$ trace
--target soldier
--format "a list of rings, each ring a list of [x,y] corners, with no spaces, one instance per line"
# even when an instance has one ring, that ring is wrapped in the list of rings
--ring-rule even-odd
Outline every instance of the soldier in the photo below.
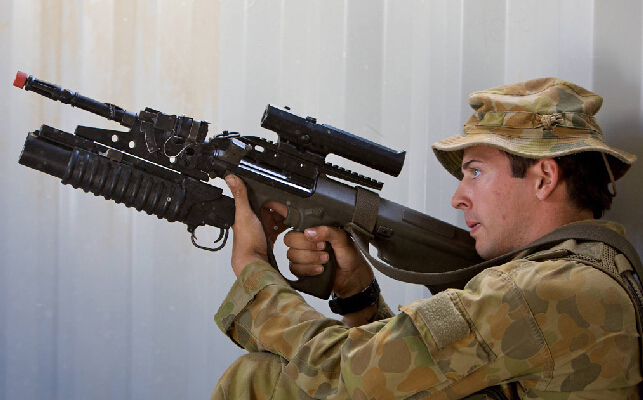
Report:
[[[395,316],[378,295],[375,302],[363,302],[379,293],[372,271],[343,229],[320,227],[284,236],[293,273],[300,275],[318,275],[329,254],[323,251],[324,242],[331,242],[339,264],[333,289],[343,315],[343,322],[327,318],[310,307],[266,261],[266,244],[262,224],[249,207],[243,182],[232,175],[227,180],[236,204],[232,266],[238,278],[215,318],[221,330],[249,352],[228,369],[213,392],[213,398],[304,399],[316,398],[349,399],[438,398],[442,399],[481,398],[586,399],[639,399],[637,385],[641,380],[641,353],[635,308],[626,289],[608,273],[624,267],[624,261],[615,249],[601,242],[569,240],[536,252],[524,251],[510,261],[484,270],[470,280],[463,289],[449,289],[401,308]],[[610,206],[616,182],[635,160],[634,156],[608,146],[594,117],[602,103],[602,97],[571,83],[548,77],[473,93],[468,100],[475,112],[465,125],[463,133],[433,144],[433,149],[443,166],[461,182],[452,199],[452,206],[462,211],[479,253],[485,260],[519,249],[556,228],[581,221],[607,226],[623,235],[623,228],[617,224],[598,220]],[[270,206],[283,214],[281,206]]]

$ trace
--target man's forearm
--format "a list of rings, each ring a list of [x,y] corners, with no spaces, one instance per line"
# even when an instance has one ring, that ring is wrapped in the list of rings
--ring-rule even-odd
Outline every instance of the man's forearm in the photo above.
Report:
[[[235,327],[231,324],[245,311],[247,307],[264,288],[271,285],[283,286],[282,290],[276,291],[281,293],[292,292],[293,300],[286,303],[291,304],[295,301],[299,304],[298,308],[306,308],[305,315],[316,318],[326,318],[306,303],[269,264],[261,262],[248,264],[235,283],[215,316],[215,320],[222,331],[233,337],[232,331]],[[392,317],[393,313],[380,295],[377,303],[355,313],[344,315],[344,324],[350,327],[360,326],[375,321]],[[237,343],[243,347],[247,346],[243,343]],[[247,350],[252,351],[252,346]]]

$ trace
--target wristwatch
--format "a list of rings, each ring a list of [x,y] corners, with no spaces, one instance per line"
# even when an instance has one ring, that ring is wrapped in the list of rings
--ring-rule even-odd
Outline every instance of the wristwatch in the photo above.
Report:
[[[371,305],[375,304],[378,300],[380,292],[380,288],[375,278],[372,283],[361,292],[347,298],[338,297],[335,293],[332,293],[329,303],[330,308],[333,313],[341,315],[345,315],[359,311]]]

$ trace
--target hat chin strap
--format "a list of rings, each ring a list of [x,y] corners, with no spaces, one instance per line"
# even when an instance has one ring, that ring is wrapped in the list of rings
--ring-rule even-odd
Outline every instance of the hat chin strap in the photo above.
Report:
[[[616,196],[617,192],[616,187],[614,176],[606,156],[605,153],[601,152],[602,157],[604,161],[610,180],[612,188],[611,192],[612,196]]]

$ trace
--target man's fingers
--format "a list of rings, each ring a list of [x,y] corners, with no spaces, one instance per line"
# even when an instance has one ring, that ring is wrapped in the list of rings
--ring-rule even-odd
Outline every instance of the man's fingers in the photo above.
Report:
[[[348,245],[352,245],[352,241],[348,235],[343,229],[329,226],[318,226],[320,227],[309,228],[304,231],[304,237],[309,241],[317,244],[321,242],[328,242],[335,248],[344,247]]]
[[[323,264],[329,261],[329,253],[325,251],[315,250],[305,250],[290,248],[287,252],[287,256],[288,260],[292,263],[301,264]]]
[[[324,270],[324,266],[321,264],[302,264],[290,263],[290,270],[294,275],[298,277],[309,276],[316,276],[321,274]]]
[[[319,226],[306,229],[302,232],[298,232],[292,231],[285,236],[284,240],[286,245],[290,247],[313,249],[323,249],[325,246],[324,242],[339,243],[347,240],[347,236],[342,229],[325,226]]]
[[[298,232],[293,230],[287,233],[284,237],[284,242],[287,247],[296,249],[307,250],[324,250],[325,246],[323,241],[319,242],[308,239],[302,232]]]
[[[284,238],[284,242],[288,248],[287,257],[290,262],[290,269],[293,274],[297,276],[314,276],[323,273],[323,264],[327,262],[329,258],[329,254],[325,251],[325,242],[317,242],[311,241],[305,237],[303,233],[294,231],[289,231]]]

